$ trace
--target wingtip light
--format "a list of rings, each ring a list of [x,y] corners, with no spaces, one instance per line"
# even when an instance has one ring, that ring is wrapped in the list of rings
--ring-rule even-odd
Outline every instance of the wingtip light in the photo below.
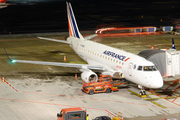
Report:
[[[12,59],[12,63],[15,63],[17,61],[13,60]]]

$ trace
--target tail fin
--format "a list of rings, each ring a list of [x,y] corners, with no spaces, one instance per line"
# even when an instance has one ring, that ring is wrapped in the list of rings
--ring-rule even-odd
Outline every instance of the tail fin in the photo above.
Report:
[[[69,32],[70,36],[75,37],[80,39],[84,39],[82,35],[80,34],[76,21],[72,8],[70,3],[68,2],[66,2],[67,6],[67,12],[68,20]]]
[[[172,49],[177,49],[175,47],[174,40],[172,37]]]
[[[6,0],[0,0],[0,3],[6,3]]]

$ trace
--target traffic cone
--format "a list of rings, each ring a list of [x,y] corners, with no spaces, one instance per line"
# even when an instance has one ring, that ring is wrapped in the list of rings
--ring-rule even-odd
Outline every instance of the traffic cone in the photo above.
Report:
[[[75,79],[77,79],[77,74],[75,74]]]
[[[122,116],[121,120],[124,120],[123,115]]]
[[[64,56],[64,61],[66,61],[66,56]]]
[[[3,75],[2,79],[2,83],[4,83],[5,82],[4,77]]]

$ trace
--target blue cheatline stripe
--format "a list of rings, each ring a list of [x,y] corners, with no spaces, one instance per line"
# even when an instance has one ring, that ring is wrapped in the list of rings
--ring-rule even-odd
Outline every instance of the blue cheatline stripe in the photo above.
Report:
[[[69,5],[69,9],[72,22],[73,25],[72,26],[75,32],[76,37],[79,38],[80,38],[78,32],[77,28],[74,17],[73,16],[72,9],[71,11],[72,7],[71,9],[70,4],[67,5]]]

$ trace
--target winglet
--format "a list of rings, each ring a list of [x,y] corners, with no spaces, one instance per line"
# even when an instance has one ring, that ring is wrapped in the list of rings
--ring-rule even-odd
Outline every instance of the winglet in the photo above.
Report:
[[[174,39],[172,37],[172,49],[175,49],[176,50],[174,42]]]
[[[4,47],[4,50],[8,58],[11,62],[14,62],[14,60],[10,59]]]

